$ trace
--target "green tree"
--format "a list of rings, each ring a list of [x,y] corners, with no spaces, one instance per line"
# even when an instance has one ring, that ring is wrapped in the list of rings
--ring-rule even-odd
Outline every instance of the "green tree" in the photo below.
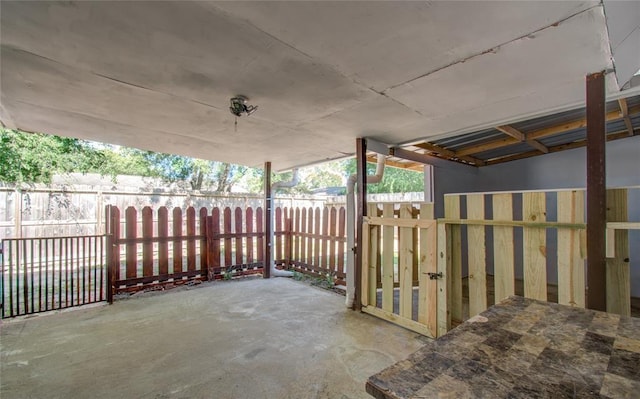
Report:
[[[247,171],[249,169],[244,166],[220,162],[203,160],[184,156],[138,150],[129,150],[130,154],[141,157],[146,161],[149,169],[149,175],[159,177],[169,181],[188,181],[193,190],[209,189],[218,192],[230,192]]]
[[[91,147],[89,142],[77,139],[47,135],[36,133],[29,133],[16,130],[0,128],[0,180],[13,183],[28,182],[50,182],[54,173],[81,172],[90,172],[102,168],[107,161],[104,153]]]
[[[424,174],[420,172],[392,167],[385,167],[383,178],[381,182],[376,184],[367,185],[367,193],[390,193],[413,192],[420,192],[424,191]],[[344,168],[348,175],[356,174],[356,159],[344,160]],[[375,174],[376,165],[371,163],[367,163],[367,175]]]

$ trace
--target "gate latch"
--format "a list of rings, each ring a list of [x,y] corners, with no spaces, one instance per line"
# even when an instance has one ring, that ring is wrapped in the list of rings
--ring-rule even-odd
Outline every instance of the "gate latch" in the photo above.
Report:
[[[437,273],[433,273],[429,272],[427,273],[428,275],[430,280],[435,280],[439,278],[442,278],[443,276],[442,272]]]

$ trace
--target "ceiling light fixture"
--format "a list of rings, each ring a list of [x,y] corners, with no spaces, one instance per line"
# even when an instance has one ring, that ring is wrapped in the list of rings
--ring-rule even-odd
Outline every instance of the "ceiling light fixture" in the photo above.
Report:
[[[248,116],[255,112],[258,107],[252,105],[248,105],[248,98],[242,95],[238,95],[230,99],[230,112],[237,117],[241,117],[243,113]]]

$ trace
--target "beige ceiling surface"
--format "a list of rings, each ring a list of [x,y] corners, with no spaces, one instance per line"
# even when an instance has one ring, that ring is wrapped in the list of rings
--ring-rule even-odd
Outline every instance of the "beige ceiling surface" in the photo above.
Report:
[[[596,2],[147,2],[1,2],[1,115],[4,125],[154,150],[255,166],[271,160],[277,170],[339,157],[354,152],[356,137],[371,137],[394,144],[442,135],[579,103],[584,99],[584,75],[613,67],[602,5]],[[230,96],[245,94],[260,109],[252,116],[239,118],[236,130],[228,106]],[[607,80],[609,93],[619,90],[612,73]]]

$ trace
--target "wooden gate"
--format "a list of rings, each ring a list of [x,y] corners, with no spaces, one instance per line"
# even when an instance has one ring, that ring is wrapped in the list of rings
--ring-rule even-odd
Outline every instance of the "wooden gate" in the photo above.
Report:
[[[437,337],[437,282],[438,276],[436,258],[436,222],[433,218],[433,204],[422,204],[416,209],[410,204],[400,204],[399,209],[395,209],[395,203],[368,204],[368,215],[364,221],[363,228],[362,303],[362,311],[430,337]]]

